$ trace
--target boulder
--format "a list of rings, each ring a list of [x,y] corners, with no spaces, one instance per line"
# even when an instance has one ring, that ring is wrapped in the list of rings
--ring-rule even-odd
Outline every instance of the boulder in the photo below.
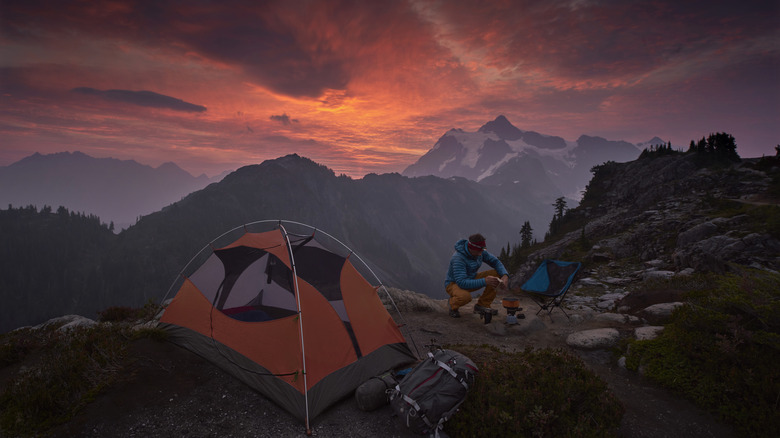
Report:
[[[718,232],[718,226],[711,222],[706,222],[694,226],[678,235],[677,242],[677,247],[684,247],[707,238]]]
[[[672,302],[670,303],[661,303],[652,305],[642,310],[641,312],[645,317],[649,321],[654,322],[658,322],[667,321],[671,315],[674,309],[684,304],[681,302]]]
[[[617,344],[620,337],[618,330],[611,328],[600,328],[576,332],[569,335],[566,340],[567,345],[574,348],[587,349],[599,349],[610,348]]]
[[[655,339],[660,333],[665,328],[662,326],[646,326],[635,328],[634,332],[636,340],[648,340]]]

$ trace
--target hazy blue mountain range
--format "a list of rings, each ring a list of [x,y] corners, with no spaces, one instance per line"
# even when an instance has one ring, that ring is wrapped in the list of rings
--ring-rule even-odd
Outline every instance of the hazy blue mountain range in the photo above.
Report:
[[[210,241],[230,229],[256,220],[283,219],[310,224],[332,235],[349,246],[368,263],[386,285],[412,290],[439,298],[444,297],[443,281],[455,241],[477,231],[486,235],[489,249],[497,254],[510,243],[519,242],[519,229],[526,220],[545,225],[553,215],[551,204],[526,196],[514,196],[502,186],[491,186],[461,178],[444,179],[436,177],[407,178],[399,174],[368,175],[357,180],[335,174],[331,169],[295,154],[238,169],[219,182],[211,184],[156,212],[143,216],[138,222],[116,235],[102,232],[96,217],[72,216],[61,210],[42,212],[32,215],[43,225],[36,225],[30,220],[13,220],[18,211],[8,211],[10,227],[0,225],[0,240],[5,246],[0,262],[13,259],[23,245],[30,263],[0,264],[0,298],[13,303],[0,312],[4,330],[66,313],[90,315],[111,305],[141,306],[149,299],[160,300],[185,264]],[[71,227],[83,223],[86,230],[76,239],[96,242],[82,251],[51,250],[63,246],[73,246]],[[48,251],[45,271],[35,261],[34,254]],[[52,232],[47,237],[33,236],[41,226]],[[49,308],[48,303],[57,303],[56,308]],[[540,226],[539,232],[544,233],[546,226]]]
[[[431,175],[445,178],[459,176],[476,181],[489,181],[493,184],[516,184],[524,190],[552,200],[561,195],[577,201],[591,177],[590,168],[607,161],[624,162],[636,159],[644,146],[665,143],[657,137],[639,146],[623,141],[611,141],[603,138],[582,135],[575,141],[567,141],[560,137],[545,135],[532,131],[523,131],[514,126],[502,115],[484,125],[476,132],[467,132],[460,129],[453,129],[444,134],[428,152],[403,171],[403,175],[411,177]]]
[[[34,154],[8,166],[0,167],[0,206],[5,209],[8,205],[19,206],[34,205],[42,209],[45,205],[55,208],[65,206],[68,210],[97,215],[106,223],[113,222],[117,229],[125,228],[134,223],[139,216],[154,212],[194,191],[201,189],[213,181],[204,175],[194,177],[170,161],[155,168],[130,160],[121,160],[110,158],[95,158],[79,152],[63,152],[48,155]]]

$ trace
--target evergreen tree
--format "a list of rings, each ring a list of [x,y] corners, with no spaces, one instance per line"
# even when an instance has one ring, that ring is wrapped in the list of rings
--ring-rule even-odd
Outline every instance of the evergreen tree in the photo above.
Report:
[[[728,161],[740,161],[740,158],[736,151],[736,143],[734,137],[729,134],[718,132],[720,133],[710,134],[707,140],[708,146],[708,151],[711,151],[717,158]]]
[[[565,212],[567,203],[564,197],[560,197],[555,200],[555,202],[553,205],[555,208],[555,214],[554,218],[557,218],[558,220],[562,219]]]
[[[737,146],[733,136],[724,132],[718,132],[702,138],[696,144],[692,141],[688,152],[694,152],[704,157],[705,162],[709,162],[713,161],[718,162],[726,161],[739,162],[741,159],[736,151]]]
[[[530,247],[532,242],[533,236],[533,231],[529,221],[525,221],[521,228],[520,232],[521,238],[521,247],[526,248]]]

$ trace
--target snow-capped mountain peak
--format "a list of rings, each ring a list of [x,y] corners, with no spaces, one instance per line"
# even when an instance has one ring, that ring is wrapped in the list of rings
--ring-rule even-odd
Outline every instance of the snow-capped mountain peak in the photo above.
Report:
[[[636,145],[622,141],[611,141],[598,137],[581,136],[577,141],[567,141],[560,137],[522,130],[512,125],[505,116],[499,115],[496,119],[485,124],[474,133],[454,128],[446,132],[427,153],[403,172],[406,177],[433,175],[445,178],[458,176],[477,181],[482,181],[496,174],[509,163],[532,160],[539,161],[546,173],[565,194],[576,194],[587,184],[592,166],[608,160],[617,161],[629,161],[637,158],[640,150]],[[501,174],[511,174],[505,170]]]

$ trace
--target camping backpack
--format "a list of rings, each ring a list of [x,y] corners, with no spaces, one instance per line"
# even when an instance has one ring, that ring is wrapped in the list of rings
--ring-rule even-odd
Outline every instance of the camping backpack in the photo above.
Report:
[[[467,357],[453,350],[440,349],[428,353],[428,358],[422,361],[397,384],[390,394],[390,402],[394,412],[405,426],[417,433],[438,436],[444,424],[458,409],[465,399],[466,395],[476,376],[479,368]]]

